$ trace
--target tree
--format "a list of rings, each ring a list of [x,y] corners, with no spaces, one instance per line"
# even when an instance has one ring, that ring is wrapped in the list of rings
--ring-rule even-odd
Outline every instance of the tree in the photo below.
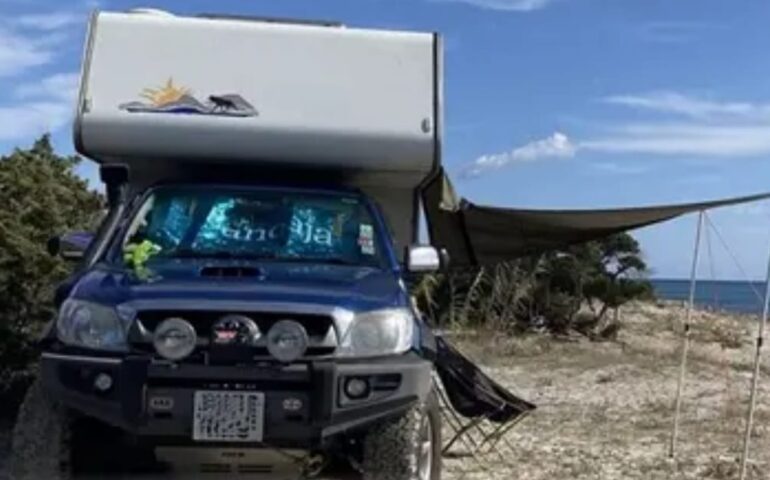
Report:
[[[619,233],[583,247],[582,253],[588,274],[582,286],[582,297],[594,314],[595,324],[600,325],[604,322],[607,312],[611,309],[615,311],[615,321],[609,322],[601,327],[600,336],[612,335],[617,329],[617,311],[620,306],[634,299],[652,297],[652,288],[646,277],[648,269],[637,241],[628,233]]]
[[[575,317],[579,311],[583,300],[581,296],[584,273],[587,267],[579,249],[568,251],[549,252],[539,257],[535,266],[536,282],[530,296],[529,317],[523,320],[527,323],[545,326],[553,332],[565,333],[573,328]]]
[[[13,377],[24,371],[34,357],[34,341],[44,325],[53,316],[52,297],[55,285],[67,275],[71,267],[61,260],[50,256],[45,248],[48,238],[66,231],[89,229],[103,206],[101,195],[89,189],[86,181],[75,174],[74,169],[81,159],[76,156],[61,157],[54,152],[48,135],[43,135],[28,150],[17,149],[9,155],[0,157],[0,391],[12,382]]]

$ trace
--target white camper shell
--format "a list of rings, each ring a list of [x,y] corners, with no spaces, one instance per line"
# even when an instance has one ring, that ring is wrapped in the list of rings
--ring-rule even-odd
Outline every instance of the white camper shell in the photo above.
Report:
[[[368,191],[382,205],[401,243],[416,236],[416,188],[438,168],[441,120],[441,47],[436,34],[357,29],[317,24],[280,22],[243,18],[183,17],[146,10],[128,13],[97,12],[92,16],[84,59],[75,126],[75,143],[79,152],[101,163],[123,162],[132,168],[132,183],[147,182],[193,167],[256,167],[268,178],[271,171],[296,172],[300,169],[335,171],[345,179],[343,183]]]

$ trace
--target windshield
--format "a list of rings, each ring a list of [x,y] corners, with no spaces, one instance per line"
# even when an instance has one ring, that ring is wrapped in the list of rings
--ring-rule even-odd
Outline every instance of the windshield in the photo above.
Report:
[[[153,258],[230,258],[331,263],[380,267],[382,263],[382,256],[376,236],[375,224],[363,200],[356,195],[313,193],[289,190],[236,190],[187,187],[158,189],[147,198],[123,238],[123,248],[149,242],[153,248]]]

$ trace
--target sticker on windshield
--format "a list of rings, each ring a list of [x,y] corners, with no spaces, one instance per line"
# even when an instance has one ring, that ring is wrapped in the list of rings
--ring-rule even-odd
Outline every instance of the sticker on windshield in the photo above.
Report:
[[[359,231],[358,244],[360,248],[362,254],[369,255],[375,255],[374,238],[374,233],[373,226],[368,224],[360,224]]]

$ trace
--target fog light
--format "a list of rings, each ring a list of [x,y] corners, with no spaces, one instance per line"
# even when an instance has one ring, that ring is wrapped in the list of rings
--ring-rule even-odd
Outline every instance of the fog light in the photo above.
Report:
[[[365,397],[369,394],[369,384],[367,380],[359,378],[349,378],[345,384],[345,391],[346,395],[352,399],[361,399]]]
[[[267,347],[270,354],[278,360],[284,363],[290,363],[302,357],[307,349],[309,341],[307,333],[303,326],[297,322],[290,320],[281,320],[274,324],[267,333]]]
[[[197,340],[197,336],[194,328],[190,323],[183,319],[179,318],[169,318],[160,323],[155,330],[153,338],[153,343],[158,353],[165,358],[171,360],[180,360],[188,356],[195,348]]]
[[[113,381],[112,377],[108,374],[104,373],[99,373],[94,380],[94,387],[97,391],[102,392],[106,392],[111,389],[113,385]]]

